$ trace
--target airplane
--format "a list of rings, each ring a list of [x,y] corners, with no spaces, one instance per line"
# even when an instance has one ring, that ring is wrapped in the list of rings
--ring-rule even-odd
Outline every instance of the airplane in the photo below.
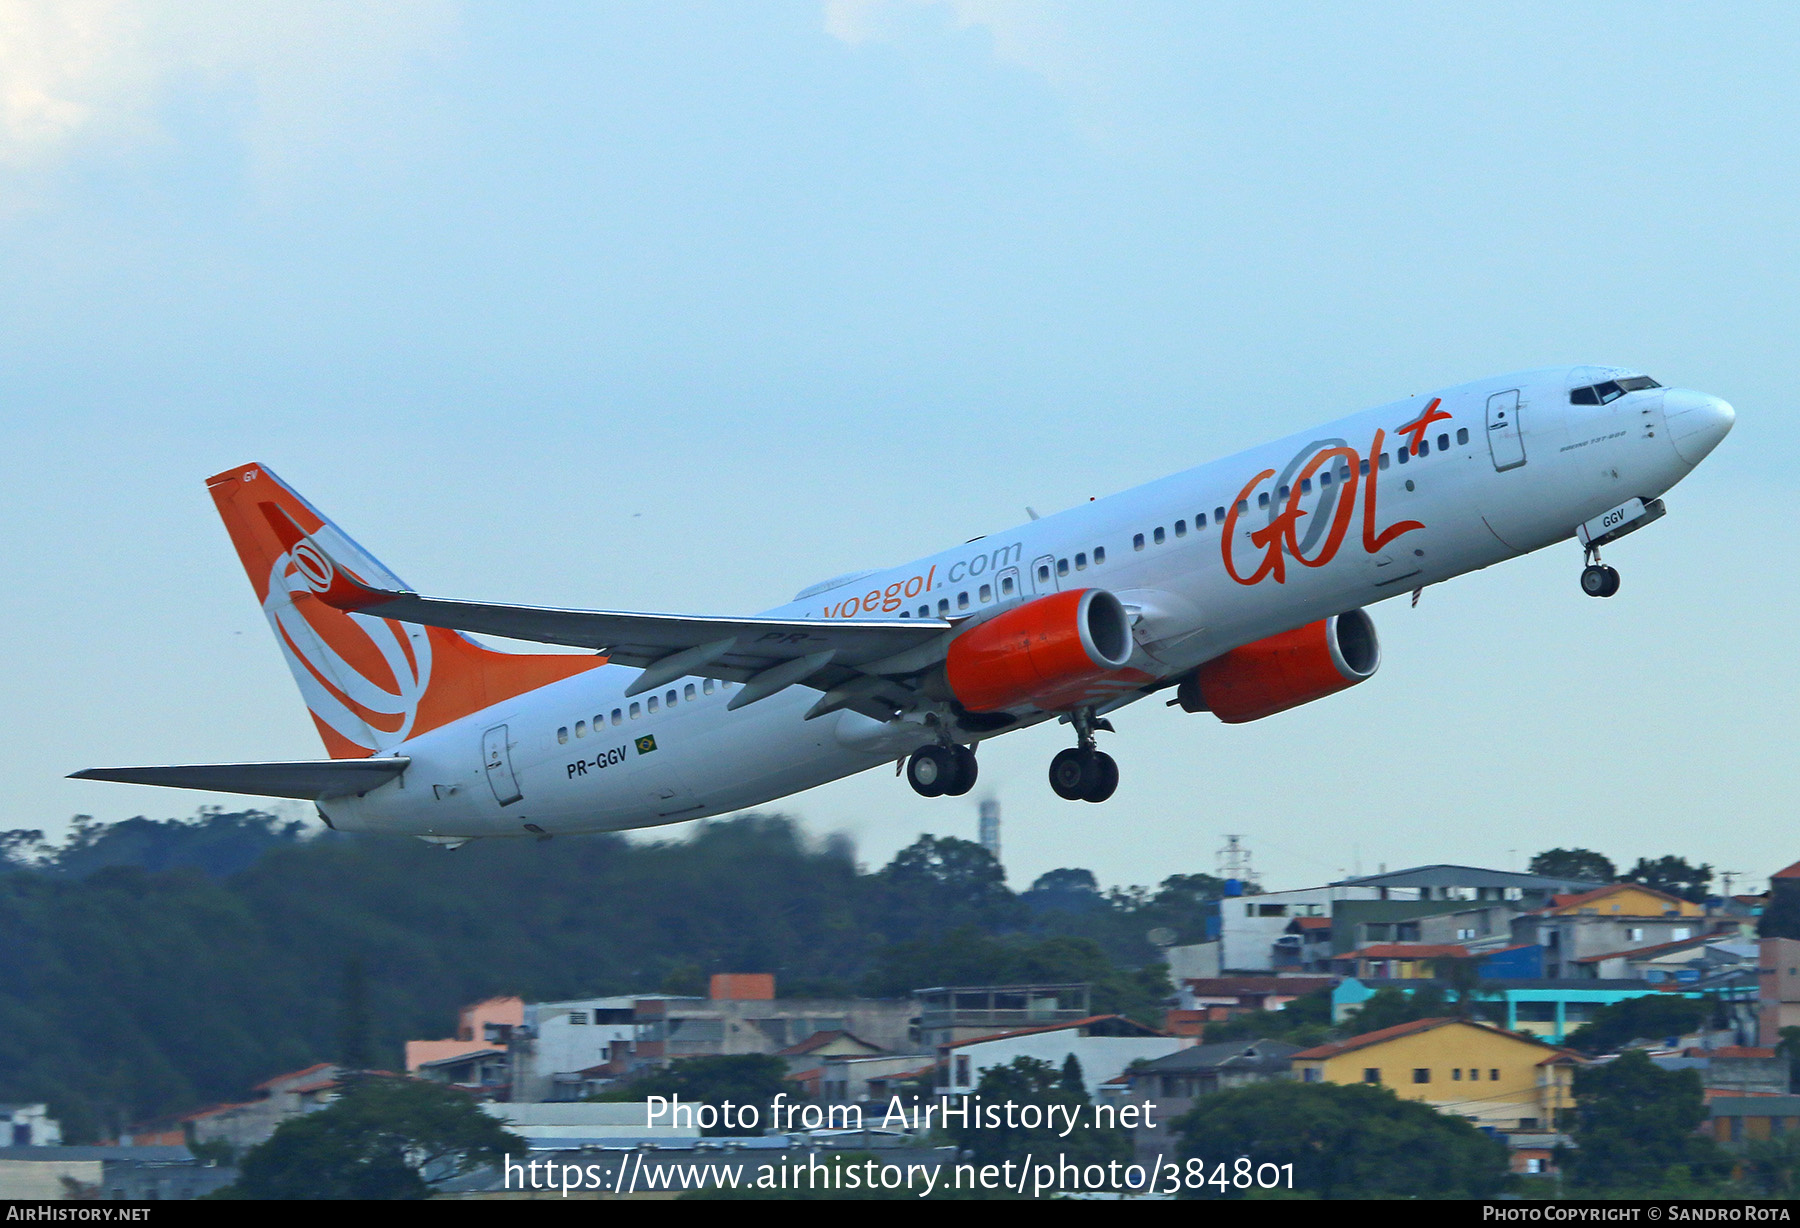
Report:
[[[207,479],[212,497],[331,757],[291,762],[86,769],[73,777],[310,800],[334,830],[411,834],[452,849],[474,838],[638,829],[737,811],[892,762],[921,796],[962,796],[975,785],[982,741],[1053,719],[1068,724],[1075,740],[1049,763],[1050,788],[1068,801],[1104,802],[1119,785],[1117,764],[1096,745],[1115,711],[1167,690],[1168,704],[1234,724],[1263,719],[1368,681],[1382,657],[1369,606],[1573,538],[1583,548],[1582,593],[1611,598],[1621,582],[1600,549],[1664,516],[1663,495],[1715,449],[1736,420],[1728,402],[1615,366],[1535,369],[1406,398],[900,565],[832,577],[757,617],[699,616],[523,607],[420,596],[261,463],[244,464]],[[575,649],[530,656],[482,646],[473,633]]]

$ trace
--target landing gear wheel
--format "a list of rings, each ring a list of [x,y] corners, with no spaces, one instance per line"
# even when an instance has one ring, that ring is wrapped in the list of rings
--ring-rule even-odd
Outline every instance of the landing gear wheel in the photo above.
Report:
[[[1114,794],[1119,782],[1119,770],[1115,760],[1105,752],[1093,751],[1089,757],[1090,781],[1082,796],[1083,800],[1093,803],[1104,802]]]
[[[966,794],[973,788],[978,776],[978,766],[974,751],[970,748],[958,745],[953,745],[948,748],[954,769],[942,789],[943,795],[960,796]]]
[[[1049,770],[1049,779],[1053,791],[1064,800],[1082,800],[1085,795],[1089,777],[1088,760],[1091,753],[1079,748],[1069,748],[1060,752],[1053,758]]]
[[[1602,564],[1593,564],[1584,568],[1580,580],[1582,591],[1588,596],[1601,598],[1610,597],[1618,592],[1620,585],[1620,576],[1616,569]]]
[[[906,772],[908,782],[917,794],[926,797],[935,797],[944,794],[948,786],[954,784],[958,775],[956,762],[949,747],[929,745],[919,748],[909,759]]]

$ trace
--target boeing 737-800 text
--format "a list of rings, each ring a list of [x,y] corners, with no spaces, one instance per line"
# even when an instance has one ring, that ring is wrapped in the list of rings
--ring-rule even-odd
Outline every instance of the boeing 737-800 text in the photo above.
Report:
[[[742,618],[545,609],[420,597],[261,464],[215,475],[207,484],[331,757],[327,760],[83,770],[76,777],[308,799],[339,830],[408,833],[451,846],[475,837],[628,829],[740,810],[882,764],[904,760],[910,785],[924,796],[965,794],[975,782],[979,742],[1054,717],[1069,723],[1076,743],[1051,761],[1050,786],[1067,800],[1105,801],[1119,782],[1115,762],[1095,745],[1109,713],[1166,688],[1183,709],[1252,722],[1366,681],[1381,659],[1368,605],[1574,537],[1584,549],[1583,592],[1607,598],[1620,584],[1599,549],[1664,515],[1662,500],[1730,431],[1735,413],[1725,401],[1616,368],[1564,366],[1484,380],[1393,403],[905,564],[829,579],[763,615]],[[466,638],[470,631],[579,649],[549,656],[501,653]]]

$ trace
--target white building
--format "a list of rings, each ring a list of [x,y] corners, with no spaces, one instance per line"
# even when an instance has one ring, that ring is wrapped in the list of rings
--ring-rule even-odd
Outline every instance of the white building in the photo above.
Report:
[[[668,995],[626,995],[524,1005],[523,1026],[511,1043],[513,1101],[522,1102],[582,1099],[588,1089],[582,1074],[608,1062],[613,1045],[623,1042],[626,1049],[640,1036],[635,1007],[640,998],[668,1000]]]
[[[1274,947],[1293,919],[1303,917],[1330,917],[1333,903],[1344,900],[1373,900],[1385,898],[1379,887],[1332,885],[1314,888],[1225,898],[1220,901],[1220,959],[1224,972],[1267,972],[1275,969]]]
[[[1088,1095],[1098,1098],[1101,1085],[1121,1074],[1133,1060],[1162,1058],[1192,1043],[1191,1039],[1168,1036],[1119,1015],[1092,1017],[1067,1024],[1020,1030],[987,1037],[947,1043],[939,1046],[939,1095],[958,1095],[974,1092],[985,1069],[1006,1065],[1023,1056],[1049,1063],[1059,1070],[1072,1053],[1080,1064]]]
[[[58,1146],[61,1142],[61,1130],[59,1121],[48,1116],[46,1103],[30,1104],[0,1104],[0,1146],[23,1147]]]

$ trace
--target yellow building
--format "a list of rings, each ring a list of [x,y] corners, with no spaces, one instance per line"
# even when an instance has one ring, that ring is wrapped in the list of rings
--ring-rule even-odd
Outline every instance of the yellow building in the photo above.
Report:
[[[1582,1060],[1565,1050],[1484,1024],[1452,1018],[1433,1018],[1411,1022],[1294,1053],[1291,1059],[1296,1076],[1304,1082],[1365,1083],[1385,1086],[1404,1099],[1422,1101],[1445,1113],[1464,1117],[1482,1126],[1503,1130],[1551,1129],[1573,1104],[1570,1086],[1572,1068]]]
[[[1679,916],[1698,917],[1706,915],[1704,908],[1687,900],[1639,884],[1619,883],[1575,895],[1554,896],[1551,905],[1542,911],[1547,915],[1585,915],[1651,917]]]

